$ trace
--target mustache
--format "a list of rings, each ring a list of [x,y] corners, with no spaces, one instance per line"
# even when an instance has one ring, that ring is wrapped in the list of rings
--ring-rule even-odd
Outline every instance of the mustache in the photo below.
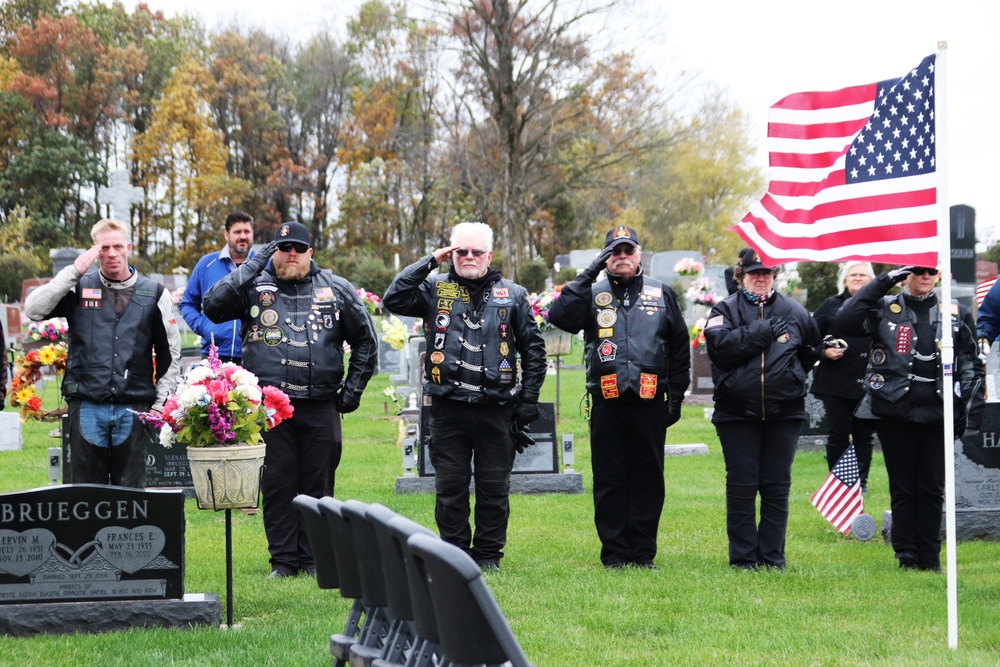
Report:
[[[617,268],[623,266],[634,267],[633,261],[626,259],[621,259],[615,261],[612,266],[612,268]]]

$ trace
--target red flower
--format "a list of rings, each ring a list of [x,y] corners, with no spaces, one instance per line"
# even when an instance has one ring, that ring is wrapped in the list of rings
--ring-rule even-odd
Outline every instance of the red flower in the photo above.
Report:
[[[267,415],[268,427],[272,428],[293,415],[294,408],[290,403],[288,396],[278,388],[271,386],[260,387],[264,397],[263,404]]]
[[[42,406],[42,402],[41,398],[37,396],[32,396],[26,403],[27,408],[32,411],[37,412],[41,411]]]

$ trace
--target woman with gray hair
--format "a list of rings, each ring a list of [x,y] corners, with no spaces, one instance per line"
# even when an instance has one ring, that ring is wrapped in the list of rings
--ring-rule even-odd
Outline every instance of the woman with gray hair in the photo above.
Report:
[[[871,263],[864,261],[849,261],[841,264],[837,283],[842,292],[826,299],[813,314],[823,338],[821,359],[814,369],[811,392],[822,400],[825,408],[829,430],[826,453],[830,471],[853,441],[857,457],[862,490],[867,492],[867,481],[871,463],[874,426],[871,422],[854,416],[854,412],[863,395],[863,384],[871,342],[870,338],[844,335],[837,322],[837,314],[845,302],[875,277]]]

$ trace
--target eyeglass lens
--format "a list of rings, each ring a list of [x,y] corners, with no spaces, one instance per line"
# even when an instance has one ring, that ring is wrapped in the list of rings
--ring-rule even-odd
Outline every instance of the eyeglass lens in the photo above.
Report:
[[[279,243],[277,247],[281,252],[290,252],[294,248],[296,252],[302,254],[306,252],[309,248],[304,244],[291,242]]]
[[[935,276],[939,273],[937,269],[929,268],[915,268],[912,272],[916,275],[921,276],[926,275]]]
[[[458,256],[463,257],[467,256],[471,253],[475,257],[479,258],[486,254],[486,250],[476,249],[467,249],[461,248],[454,251]]]
[[[622,244],[614,248],[614,254],[619,254],[632,255],[635,253],[636,247],[631,245],[626,244]]]

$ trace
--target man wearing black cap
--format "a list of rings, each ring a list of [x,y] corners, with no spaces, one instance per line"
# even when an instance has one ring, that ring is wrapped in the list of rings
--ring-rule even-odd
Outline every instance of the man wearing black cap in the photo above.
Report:
[[[607,233],[604,251],[578,277],[565,286],[550,308],[549,322],[571,333],[584,331],[588,389],[593,401],[590,419],[596,529],[602,544],[601,559],[606,568],[617,569],[627,566],[655,569],[658,525],[664,501],[664,445],[666,429],[679,420],[684,393],[690,382],[689,333],[672,289],[643,274],[641,250],[635,229],[619,225]],[[594,284],[603,269],[608,277]]]
[[[204,300],[204,313],[214,322],[240,318],[244,368],[257,375],[261,385],[277,386],[289,396],[294,407],[293,416],[265,434],[265,471],[262,480],[264,519],[273,577],[286,577],[315,571],[310,547],[291,501],[300,493],[316,497],[333,494],[334,474],[341,458],[342,439],[339,415],[355,411],[376,364],[377,342],[371,320],[353,285],[312,262],[313,251],[307,227],[297,222],[284,222],[276,230],[273,241],[210,289]],[[342,344],[346,341],[351,347],[350,363],[345,375]]]

